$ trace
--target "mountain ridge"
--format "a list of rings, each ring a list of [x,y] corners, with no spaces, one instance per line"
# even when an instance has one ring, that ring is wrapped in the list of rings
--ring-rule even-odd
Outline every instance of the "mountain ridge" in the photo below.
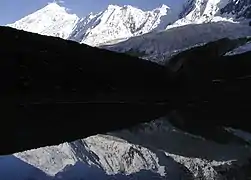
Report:
[[[243,1],[227,0],[188,0],[183,3],[179,4],[179,8],[174,9],[164,4],[151,10],[145,11],[130,5],[121,6],[114,4],[109,5],[103,11],[96,13],[91,12],[86,17],[78,17],[77,15],[68,13],[67,9],[54,2],[12,24],[6,25],[15,28],[37,33],[44,35],[54,36],[75,41],[80,43],[84,43],[93,46],[99,46],[114,42],[115,44],[119,39],[123,41],[129,38],[143,35],[148,33],[155,32],[164,31],[168,29],[191,24],[197,24],[222,21],[233,22],[245,18],[250,18],[249,10],[251,6],[251,2],[248,0]]]
[[[121,7],[116,5],[109,5],[107,9],[97,14],[93,15],[93,13],[85,18],[79,22],[78,27],[75,27],[74,31],[69,39],[82,43],[97,46],[108,41],[123,38],[127,38],[147,33],[155,29],[164,30],[166,25],[172,20],[168,19],[167,18],[165,22],[161,22],[161,18],[166,17],[168,13],[169,7],[163,4],[160,8],[156,8],[151,11],[144,11],[140,9],[134,7],[130,5],[126,5]],[[90,18],[91,15],[94,18]],[[161,24],[164,23],[164,25]]]
[[[81,18],[74,14],[68,13],[66,8],[62,7],[54,1],[41,9],[11,24],[6,25],[14,28],[45,35],[60,37],[60,38],[73,40],[81,43],[85,43],[94,46],[96,46],[105,42],[121,38],[126,38],[150,32],[154,29],[164,30],[165,26],[171,22],[173,18],[166,18],[164,22],[160,22],[163,17],[167,15],[170,8],[164,4],[157,8],[155,8],[151,11],[144,11],[130,5],[119,6],[117,5],[110,5],[103,11],[96,13],[90,13],[85,17]],[[61,16],[60,22],[57,21]],[[67,27],[63,27],[67,25]]]

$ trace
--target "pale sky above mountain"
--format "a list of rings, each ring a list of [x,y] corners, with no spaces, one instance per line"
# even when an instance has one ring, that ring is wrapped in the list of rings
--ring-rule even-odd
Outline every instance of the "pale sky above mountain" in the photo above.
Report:
[[[163,4],[169,5],[167,6],[175,8],[186,0],[65,0],[60,2],[62,3],[60,4],[72,10],[70,12],[74,13],[81,17],[85,16],[91,12],[98,12],[106,8],[109,4],[124,5],[130,5],[146,10],[150,10],[160,6]],[[4,24],[12,23],[33,12],[45,6],[50,2],[53,2],[53,0],[0,0],[0,25],[6,25]],[[59,1],[61,0],[56,0]]]

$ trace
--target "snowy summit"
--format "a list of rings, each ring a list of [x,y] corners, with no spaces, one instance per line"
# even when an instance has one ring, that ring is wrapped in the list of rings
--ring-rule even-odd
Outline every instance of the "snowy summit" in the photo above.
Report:
[[[27,31],[44,35],[61,37],[62,38],[66,39],[68,38],[77,22],[78,22],[79,18],[77,15],[73,14],[69,14],[66,9],[66,8],[60,6],[56,3],[49,3],[47,6],[23,18],[12,24],[6,25],[17,29],[21,29]]]
[[[93,46],[100,46],[106,44],[115,43],[128,38],[145,34],[155,31],[160,31],[174,27],[192,24],[198,24],[210,22],[225,21],[231,22],[243,18],[248,18],[251,16],[249,12],[251,7],[250,1],[222,0],[188,0],[184,3],[179,4],[179,10],[174,10],[165,4],[150,11],[144,11],[138,8],[128,5],[121,6],[115,5],[110,5],[104,10],[98,13],[91,13],[85,17],[79,17],[75,14],[71,14],[63,7],[55,2],[49,4],[45,7],[31,14],[12,24],[6,25],[19,29],[44,35],[62,37],[60,38],[68,39]]]
[[[144,11],[129,5],[122,6],[122,7],[115,5],[109,5],[104,11],[97,13],[91,13],[86,17],[80,19],[77,15],[68,13],[66,9],[54,2],[49,4],[45,7],[31,14],[12,24],[6,25],[15,28],[37,33],[44,35],[55,36],[66,39],[70,39],[78,42],[96,46],[116,39],[121,39],[143,34],[155,30],[163,30],[167,25],[173,21],[173,19],[169,18],[169,6],[164,5],[151,11]],[[163,23],[162,19],[166,20]]]

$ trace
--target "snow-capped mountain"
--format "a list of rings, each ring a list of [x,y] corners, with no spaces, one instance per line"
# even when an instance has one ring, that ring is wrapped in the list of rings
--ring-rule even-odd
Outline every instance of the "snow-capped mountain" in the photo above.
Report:
[[[164,5],[151,11],[143,11],[140,9],[127,5],[122,7],[115,5],[109,5],[106,10],[97,14],[91,14],[81,20],[75,28],[69,39],[73,40],[78,42],[96,46],[116,39],[121,39],[144,34],[156,30],[164,30],[168,24],[173,22],[176,18],[168,6]]]
[[[179,19],[175,22],[174,22],[172,26],[168,27],[169,28],[188,24],[193,23],[203,23],[207,22],[224,21],[231,21],[240,20],[240,18],[249,18],[251,17],[250,13],[251,1],[249,0],[187,0],[183,6],[183,7],[179,15]]]
[[[150,11],[144,11],[138,8],[128,5],[123,6],[109,5],[104,11],[97,13],[91,13],[87,16],[83,18],[77,17],[77,15],[68,13],[66,8],[62,7],[56,3],[52,3],[32,14],[27,16],[12,24],[7,25],[15,28],[38,33],[43,35],[56,36],[66,39],[68,39],[93,46],[100,46],[106,44],[112,44],[127,40],[132,37],[146,34],[150,32],[157,32],[185,25],[194,24],[223,21],[232,22],[240,19],[240,17],[249,18],[250,16],[250,8],[251,4],[250,0],[236,1],[238,0],[188,0],[183,4],[179,4],[177,9],[173,9],[165,5],[163,5]]]
[[[21,29],[27,31],[44,35],[60,37],[61,38],[67,39],[72,32],[74,27],[77,23],[79,19],[77,15],[68,13],[66,8],[60,6],[56,3],[50,3],[45,7],[19,20],[12,24],[10,24],[6,25],[17,29]]]
[[[162,64],[168,60],[171,56],[191,47],[203,44],[223,38],[227,37],[232,38],[246,37],[251,35],[251,29],[248,22],[249,9],[251,5],[251,1],[221,0],[187,0],[183,5],[179,14],[179,19],[166,27],[166,30],[159,32],[141,35],[111,45],[103,46],[102,47],[110,50],[132,54],[136,55],[142,58],[154,61]]]
[[[55,36],[76,41],[81,43],[85,43],[90,45],[95,46],[117,39],[123,39],[147,33],[156,30],[164,30],[167,25],[175,21],[178,17],[177,13],[174,13],[168,6],[164,5],[151,11],[144,11],[129,5],[126,5],[122,7],[115,5],[110,5],[103,11],[95,14],[91,12],[87,17],[81,18],[78,17],[74,14],[69,14],[65,8],[60,6],[54,2],[32,14],[27,16],[12,24],[6,25],[11,27],[37,33],[44,35]]]
[[[173,24],[180,24],[178,25],[193,23],[201,23],[208,22],[212,21],[215,17],[216,16],[220,16],[219,10],[220,11],[222,7],[225,7],[228,2],[228,0],[188,0],[183,6],[183,8],[179,15],[179,20]]]

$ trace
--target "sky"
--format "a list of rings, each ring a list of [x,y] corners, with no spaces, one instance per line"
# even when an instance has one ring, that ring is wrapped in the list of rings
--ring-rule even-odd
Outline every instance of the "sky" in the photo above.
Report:
[[[124,5],[130,5],[146,10],[150,10],[160,6],[164,3],[170,7],[176,7],[179,3],[185,0],[65,0],[59,3],[68,8],[71,9],[70,13],[74,13],[81,17],[85,16],[91,12],[99,12],[105,9],[109,4]],[[35,11],[42,8],[48,4],[49,2],[53,2],[55,0],[0,0],[0,25],[4,25],[15,22],[25,16],[30,14]],[[56,1],[62,1],[58,0]]]

